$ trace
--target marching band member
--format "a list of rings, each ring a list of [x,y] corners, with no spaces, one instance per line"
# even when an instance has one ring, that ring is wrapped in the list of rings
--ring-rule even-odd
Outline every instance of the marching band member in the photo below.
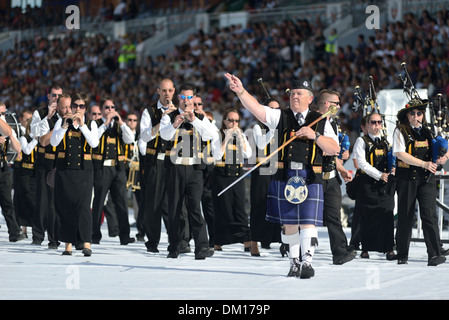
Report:
[[[260,121],[265,124],[271,129],[277,129],[282,142],[293,136],[298,137],[281,151],[280,160],[284,162],[284,170],[279,170],[270,185],[267,217],[268,221],[283,224],[282,242],[289,245],[290,258],[291,264],[288,276],[307,278],[314,276],[314,270],[312,266],[313,255],[318,242],[318,235],[316,227],[323,225],[323,190],[322,185],[316,182],[311,165],[314,161],[313,157],[321,157],[319,150],[329,155],[336,155],[340,150],[338,143],[338,138],[327,120],[317,122],[311,127],[312,122],[321,118],[320,113],[308,110],[313,100],[313,92],[308,80],[300,81],[294,80],[290,93],[290,108],[285,110],[272,109],[262,105],[250,94],[245,90],[240,79],[226,72],[225,76],[229,82],[229,88],[236,93],[242,104]],[[300,250],[302,255],[300,261]]]

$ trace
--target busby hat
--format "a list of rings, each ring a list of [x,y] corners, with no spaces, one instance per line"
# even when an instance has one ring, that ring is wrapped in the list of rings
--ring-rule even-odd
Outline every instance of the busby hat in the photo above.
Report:
[[[415,99],[417,98],[410,100],[405,106],[405,107],[398,111],[397,118],[400,122],[404,122],[407,112],[414,109],[417,109],[423,112],[424,112],[429,102],[427,99],[422,100],[420,99]]]

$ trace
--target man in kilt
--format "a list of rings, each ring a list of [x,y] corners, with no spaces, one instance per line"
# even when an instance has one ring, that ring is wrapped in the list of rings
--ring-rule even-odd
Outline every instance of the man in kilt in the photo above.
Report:
[[[322,116],[318,112],[309,110],[309,106],[313,100],[313,92],[308,80],[294,80],[290,92],[290,107],[285,110],[272,109],[262,105],[250,94],[245,90],[240,79],[228,73],[224,75],[229,80],[229,88],[236,93],[244,107],[250,111],[258,120],[267,125],[270,130],[278,129],[279,145],[281,145],[292,137],[297,136],[294,140],[279,151],[279,161],[283,163],[283,168],[277,171],[269,187],[266,220],[283,225],[282,242],[289,245],[290,270],[288,276],[304,278],[310,278],[315,274],[311,264],[315,248],[318,243],[318,236],[316,226],[323,225],[323,186],[314,178],[321,166],[315,168],[311,165],[320,163],[323,155],[336,155],[339,151],[338,138],[327,119],[317,120]]]

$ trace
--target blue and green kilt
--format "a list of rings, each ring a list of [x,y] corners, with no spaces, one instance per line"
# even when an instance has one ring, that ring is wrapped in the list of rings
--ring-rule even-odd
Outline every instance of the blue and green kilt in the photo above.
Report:
[[[304,202],[297,204],[291,203],[285,199],[284,191],[287,184],[288,179],[294,176],[307,177],[307,170],[287,170],[287,180],[274,180],[270,183],[268,192],[266,220],[274,223],[278,223],[282,225],[286,225],[309,224],[317,226],[323,226],[323,187],[320,183],[307,184],[308,192],[308,196]]]

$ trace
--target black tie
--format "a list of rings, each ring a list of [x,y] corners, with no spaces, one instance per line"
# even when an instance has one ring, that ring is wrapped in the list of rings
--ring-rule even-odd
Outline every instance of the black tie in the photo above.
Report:
[[[380,142],[380,138],[376,137],[375,139],[375,143],[377,146]]]
[[[296,118],[300,126],[302,126],[304,123],[305,122],[303,117],[301,113],[298,113],[296,116]]]
[[[415,127],[414,129],[419,135],[420,133],[421,127]]]

